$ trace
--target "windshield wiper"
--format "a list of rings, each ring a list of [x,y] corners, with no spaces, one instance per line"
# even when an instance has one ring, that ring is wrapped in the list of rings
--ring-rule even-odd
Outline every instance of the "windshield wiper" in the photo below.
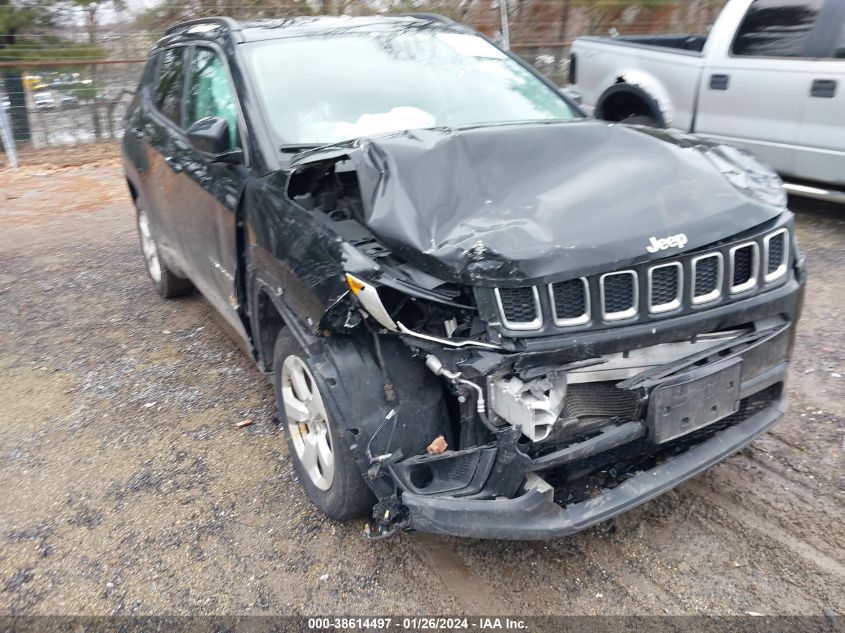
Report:
[[[305,151],[317,148],[323,146],[316,144],[287,144],[280,147],[280,152],[285,153],[289,153],[296,154]]]

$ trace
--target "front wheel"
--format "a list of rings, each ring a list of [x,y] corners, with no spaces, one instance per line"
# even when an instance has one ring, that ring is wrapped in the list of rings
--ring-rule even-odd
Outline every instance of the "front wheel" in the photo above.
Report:
[[[323,397],[320,384],[307,357],[290,334],[283,328],[276,340],[273,362],[273,381],[280,417],[287,433],[288,450],[301,484],[314,505],[331,518],[342,520],[364,515],[372,508],[375,500],[341,435],[338,414],[333,412]]]

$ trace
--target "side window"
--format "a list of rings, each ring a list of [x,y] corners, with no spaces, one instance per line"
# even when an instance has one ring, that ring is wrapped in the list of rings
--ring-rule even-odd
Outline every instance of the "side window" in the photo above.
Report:
[[[732,54],[740,56],[779,57],[801,57],[807,45],[810,33],[814,26],[819,12],[826,0],[754,0],[740,26],[733,44]]]
[[[237,106],[231,89],[225,64],[216,53],[208,49],[197,48],[192,59],[189,84],[186,127],[205,117],[212,116],[222,117],[228,122],[231,146],[238,147]]]
[[[833,58],[841,59],[845,59],[845,26],[844,24],[839,33],[835,43],[835,47],[832,54]]]
[[[162,51],[158,77],[155,94],[156,104],[160,112],[177,125],[181,126],[181,110],[183,86],[183,48],[173,48]]]

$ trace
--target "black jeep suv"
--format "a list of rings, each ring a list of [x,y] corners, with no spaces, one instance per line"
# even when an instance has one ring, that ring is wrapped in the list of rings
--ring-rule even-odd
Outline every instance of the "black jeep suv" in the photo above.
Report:
[[[772,172],[742,150],[670,131],[592,121],[561,92],[520,60],[472,31],[435,15],[358,18],[299,18],[239,23],[227,18],[198,20],[173,27],[152,51],[126,122],[124,161],[149,275],[162,297],[173,297],[197,287],[244,339],[260,368],[272,377],[291,457],[308,496],[327,515],[340,519],[371,512],[370,537],[384,537],[400,528],[479,537],[534,539],[567,535],[644,502],[742,448],[780,419],[786,407],[784,387],[804,283],[804,268],[781,183]]]

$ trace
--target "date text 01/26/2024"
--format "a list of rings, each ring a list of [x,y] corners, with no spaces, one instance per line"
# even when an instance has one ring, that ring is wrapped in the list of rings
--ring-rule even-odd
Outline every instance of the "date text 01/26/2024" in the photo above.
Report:
[[[457,617],[403,617],[399,618],[385,617],[316,617],[307,619],[307,628],[311,631],[345,631],[362,630],[381,631],[396,630],[419,631],[449,631],[462,630],[495,631],[502,630],[527,631],[527,624],[523,619],[506,617],[479,617],[475,618]]]

